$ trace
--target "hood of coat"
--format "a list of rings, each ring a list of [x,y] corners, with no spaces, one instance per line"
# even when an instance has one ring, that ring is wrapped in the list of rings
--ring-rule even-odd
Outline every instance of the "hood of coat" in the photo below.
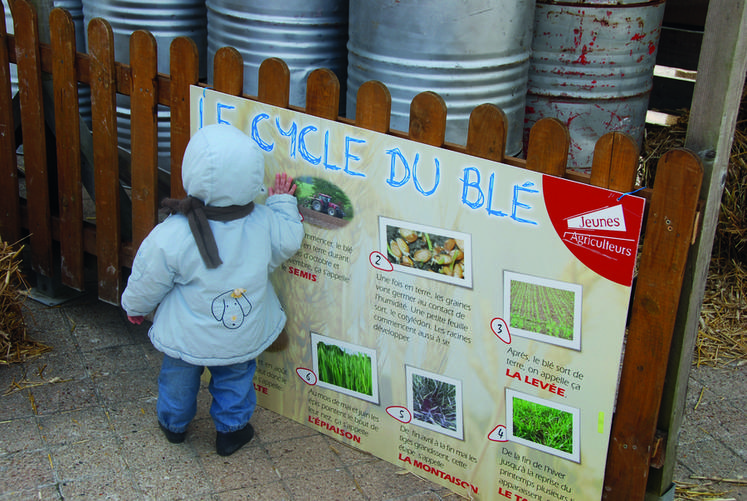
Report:
[[[207,205],[217,207],[224,207],[232,205],[244,205],[254,200],[262,191],[264,176],[264,157],[262,151],[249,136],[234,126],[225,124],[207,125],[196,132],[187,145],[182,162],[182,172],[183,186],[187,194],[201,200]]]

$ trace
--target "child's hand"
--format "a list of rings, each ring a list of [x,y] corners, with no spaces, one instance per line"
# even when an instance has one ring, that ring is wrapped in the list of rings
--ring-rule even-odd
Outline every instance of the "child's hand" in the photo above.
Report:
[[[270,187],[268,190],[269,195],[271,196],[275,194],[289,194],[293,195],[296,190],[296,186],[293,182],[293,178],[289,176],[285,173],[280,173],[275,175],[275,182],[274,186]]]
[[[127,315],[128,320],[133,324],[140,325],[144,320],[144,316],[133,316]]]

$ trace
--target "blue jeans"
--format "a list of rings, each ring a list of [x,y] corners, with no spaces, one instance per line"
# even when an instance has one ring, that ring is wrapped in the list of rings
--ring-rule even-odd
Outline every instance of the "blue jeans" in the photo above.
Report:
[[[243,428],[249,421],[256,407],[257,400],[253,385],[253,377],[256,367],[256,360],[251,360],[246,362],[225,366],[208,367],[211,374],[209,390],[213,398],[210,410],[217,432],[232,432]],[[170,431],[177,433],[184,432],[196,413],[196,402],[200,384],[200,378],[204,368],[164,355],[162,366],[158,381],[159,389],[157,404],[157,414],[159,422]]]

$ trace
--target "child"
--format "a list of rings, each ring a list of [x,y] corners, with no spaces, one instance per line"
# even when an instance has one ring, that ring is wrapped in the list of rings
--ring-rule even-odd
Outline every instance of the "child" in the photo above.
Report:
[[[264,174],[263,153],[246,134],[231,125],[211,125],[201,129],[192,137],[185,151],[182,168],[183,185],[188,195],[185,200],[167,200],[163,203],[178,214],[170,216],[152,230],[137,252],[127,286],[122,296],[122,305],[130,321],[138,324],[158,305],[149,334],[152,344],[165,355],[158,381],[157,415],[160,427],[170,443],[180,443],[185,439],[187,427],[196,412],[196,399],[204,366],[208,367],[211,375],[209,390],[213,397],[210,412],[217,431],[216,450],[220,456],[230,455],[252,439],[254,431],[249,421],[257,404],[252,381],[256,366],[255,358],[277,339],[285,325],[286,316],[268,278],[270,273],[299,249],[304,233],[294,194],[296,186],[286,174],[278,174],[264,206],[252,202],[261,193]]]

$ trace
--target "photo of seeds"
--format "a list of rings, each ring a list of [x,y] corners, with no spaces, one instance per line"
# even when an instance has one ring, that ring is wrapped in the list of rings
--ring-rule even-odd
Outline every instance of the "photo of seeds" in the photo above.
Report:
[[[510,424],[509,430],[509,440],[558,456],[578,462],[580,457],[578,423],[580,410],[507,389],[506,393],[507,413],[507,420]]]
[[[464,241],[452,238],[396,226],[387,226],[388,257],[391,262],[405,266],[462,279],[464,278]]]
[[[319,386],[357,397],[371,402],[378,403],[378,394],[376,360],[375,351],[330,338],[316,333],[311,333],[312,342],[314,370],[317,375]]]
[[[426,428],[459,438],[463,437],[462,419],[461,382],[441,375],[430,373],[408,366],[406,371],[408,384],[408,404],[413,416],[413,423]]]

